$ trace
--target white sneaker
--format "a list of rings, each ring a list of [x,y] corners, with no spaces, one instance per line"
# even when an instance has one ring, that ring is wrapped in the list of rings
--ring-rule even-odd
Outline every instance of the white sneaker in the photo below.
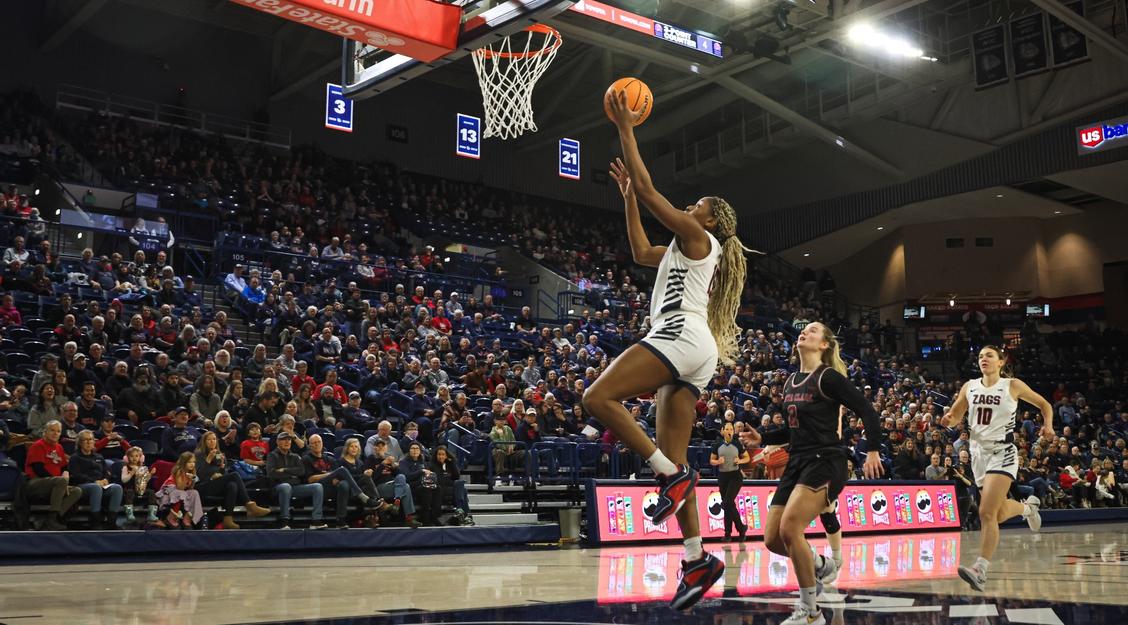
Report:
[[[1032,495],[1026,499],[1024,503],[1027,507],[1028,511],[1024,516],[1030,528],[1034,532],[1039,532],[1042,525],[1042,520],[1040,514],[1040,501],[1037,497]]]
[[[835,559],[824,557],[824,566],[822,570],[817,569],[815,570],[817,582],[820,586],[832,585],[836,579],[839,573],[839,566]]]
[[[781,622],[780,625],[825,625],[825,618],[821,611],[816,607],[812,612],[803,602],[798,602],[789,618]]]
[[[980,591],[984,590],[987,579],[986,575],[975,566],[969,567],[961,566],[957,568],[959,576],[975,590]]]

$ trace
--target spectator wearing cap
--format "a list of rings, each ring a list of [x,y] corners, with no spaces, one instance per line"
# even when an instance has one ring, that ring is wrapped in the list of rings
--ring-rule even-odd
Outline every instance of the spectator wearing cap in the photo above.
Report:
[[[360,431],[363,431],[372,427],[376,422],[370,413],[362,407],[362,397],[359,391],[353,391],[349,393],[349,404],[341,409],[341,414],[346,427]]]
[[[156,394],[157,396],[156,403],[158,415],[170,415],[174,409],[179,406],[187,405],[188,401],[188,397],[182,392],[179,379],[179,373],[175,370],[169,370],[166,373],[162,384]]]
[[[441,405],[436,405],[435,397],[427,395],[425,381],[421,378],[414,383],[414,393],[411,397],[410,412],[412,423],[418,427],[421,440],[426,446],[431,444],[433,429],[433,420],[440,414],[442,409]]]
[[[77,452],[69,458],[68,469],[70,484],[79,488],[87,499],[90,510],[90,529],[117,529],[116,520],[121,507],[123,492],[121,484],[111,482],[109,472],[104,458],[95,451],[95,434],[87,429],[79,432]],[[107,502],[105,518],[101,518],[103,502]]]
[[[105,458],[109,460],[122,460],[131,447],[130,443],[120,434],[114,430],[115,424],[113,415],[104,413],[96,434],[95,449]]]
[[[188,426],[190,416],[188,408],[184,406],[178,406],[172,411],[172,424],[162,432],[160,448],[160,455],[163,460],[175,461],[184,452],[194,452],[198,443],[199,433],[196,429]]]
[[[129,419],[136,427],[146,421],[152,420],[159,416],[156,412],[157,404],[157,395],[152,385],[150,369],[146,366],[138,366],[133,373],[131,385],[122,390],[115,403],[119,419]]]
[[[59,531],[67,529],[62,517],[83,497],[80,488],[69,486],[68,457],[59,443],[62,427],[58,421],[54,420],[48,422],[43,428],[43,437],[29,446],[25,463],[25,472],[29,479],[25,488],[25,492],[29,500],[37,500],[45,497],[49,497],[52,514],[43,524],[42,529],[54,531]]]
[[[81,353],[76,353],[71,363],[71,367],[67,374],[67,385],[71,392],[76,396],[81,394],[86,384],[93,384],[96,390],[101,383],[96,374],[87,367],[88,359],[86,355]]]
[[[344,427],[344,418],[343,407],[336,397],[331,386],[323,385],[318,387],[318,391],[312,401],[313,409],[316,415],[315,421],[323,427],[340,429]]]
[[[224,280],[224,286],[227,298],[237,302],[238,297],[247,289],[247,283],[243,275],[245,267],[241,264],[236,264],[231,273],[226,276]]]
[[[267,455],[265,467],[265,475],[272,485],[276,497],[279,503],[279,523],[282,529],[289,529],[291,524],[291,501],[297,499],[310,499],[312,503],[312,516],[311,529],[323,529],[328,526],[323,522],[323,511],[324,489],[320,483],[306,483],[307,474],[306,465],[300,457],[291,451],[292,443],[292,435],[287,432],[280,432],[276,438],[276,448]]]

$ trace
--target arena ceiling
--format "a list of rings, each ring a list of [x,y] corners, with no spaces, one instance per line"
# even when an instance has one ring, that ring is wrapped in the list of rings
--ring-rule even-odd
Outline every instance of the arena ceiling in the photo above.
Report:
[[[716,37],[726,43],[725,56],[719,59],[568,11],[550,20],[566,41],[534,96],[540,133],[519,139],[515,149],[533,151],[561,137],[609,131],[598,100],[607,84],[620,75],[639,76],[653,88],[659,112],[647,124],[648,153],[673,159],[678,184],[690,189],[713,177],[732,176],[787,150],[820,142],[848,158],[872,187],[922,174],[869,129],[893,121],[913,130],[943,134],[967,144],[949,157],[952,163],[1015,140],[1095,106],[1128,99],[1128,45],[1108,35],[1125,18],[1116,12],[1116,0],[1092,0],[1086,3],[1091,55],[1105,79],[1096,83],[1076,71],[1056,72],[1026,83],[1044,85],[1015,112],[983,122],[974,103],[970,54],[970,32],[1048,7],[1055,0],[835,0],[836,18],[829,18],[826,1],[731,0],[609,0],[618,7]],[[232,37],[248,38],[268,65],[247,70],[269,73],[271,87],[262,104],[285,105],[286,100],[320,90],[320,83],[341,75],[341,39],[222,0],[46,0],[43,4],[40,39],[44,53],[63,44],[79,30],[132,53],[191,62],[188,43],[221,46]],[[862,22],[915,43],[929,59],[899,58],[851,45],[845,32]],[[1064,172],[1057,184],[1125,202],[1122,170],[1094,172]],[[480,98],[479,88],[468,58],[415,79]],[[766,136],[725,155],[723,147],[755,126],[763,126]],[[947,213],[905,207],[905,219],[943,218]],[[145,19],[146,29],[122,29],[125,17]],[[867,224],[858,224],[858,243],[870,237]],[[1030,184],[1054,186],[1056,176]],[[948,164],[938,159],[926,165],[930,170]],[[780,6],[792,6],[782,21]]]

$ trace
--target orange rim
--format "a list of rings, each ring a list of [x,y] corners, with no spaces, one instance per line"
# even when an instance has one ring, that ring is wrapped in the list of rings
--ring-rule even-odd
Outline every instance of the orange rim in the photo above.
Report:
[[[552,44],[535,51],[523,52],[495,52],[487,48],[481,48],[475,51],[476,54],[484,58],[492,58],[519,59],[536,57],[556,50],[562,43],[561,36],[557,30],[544,24],[537,23],[525,29],[525,32],[534,33],[540,33],[546,35],[546,42],[552,41]]]

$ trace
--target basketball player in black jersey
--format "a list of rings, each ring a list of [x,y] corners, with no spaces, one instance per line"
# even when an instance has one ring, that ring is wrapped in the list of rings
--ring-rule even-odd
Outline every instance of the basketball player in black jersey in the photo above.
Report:
[[[763,437],[765,445],[790,443],[790,457],[770,506],[765,535],[765,544],[772,552],[790,557],[800,586],[800,597],[793,614],[780,625],[823,625],[826,620],[816,604],[818,579],[832,579],[836,569],[834,561],[822,555],[814,556],[804,534],[811,521],[836,501],[847,480],[847,456],[840,437],[840,408],[845,405],[862,419],[870,451],[864,464],[864,475],[871,480],[880,477],[884,470],[879,455],[882,433],[878,416],[859,390],[846,377],[846,367],[840,356],[838,343],[833,333],[823,324],[814,321],[803,329],[796,342],[801,367],[787,379],[783,390],[788,429],[769,433]]]

